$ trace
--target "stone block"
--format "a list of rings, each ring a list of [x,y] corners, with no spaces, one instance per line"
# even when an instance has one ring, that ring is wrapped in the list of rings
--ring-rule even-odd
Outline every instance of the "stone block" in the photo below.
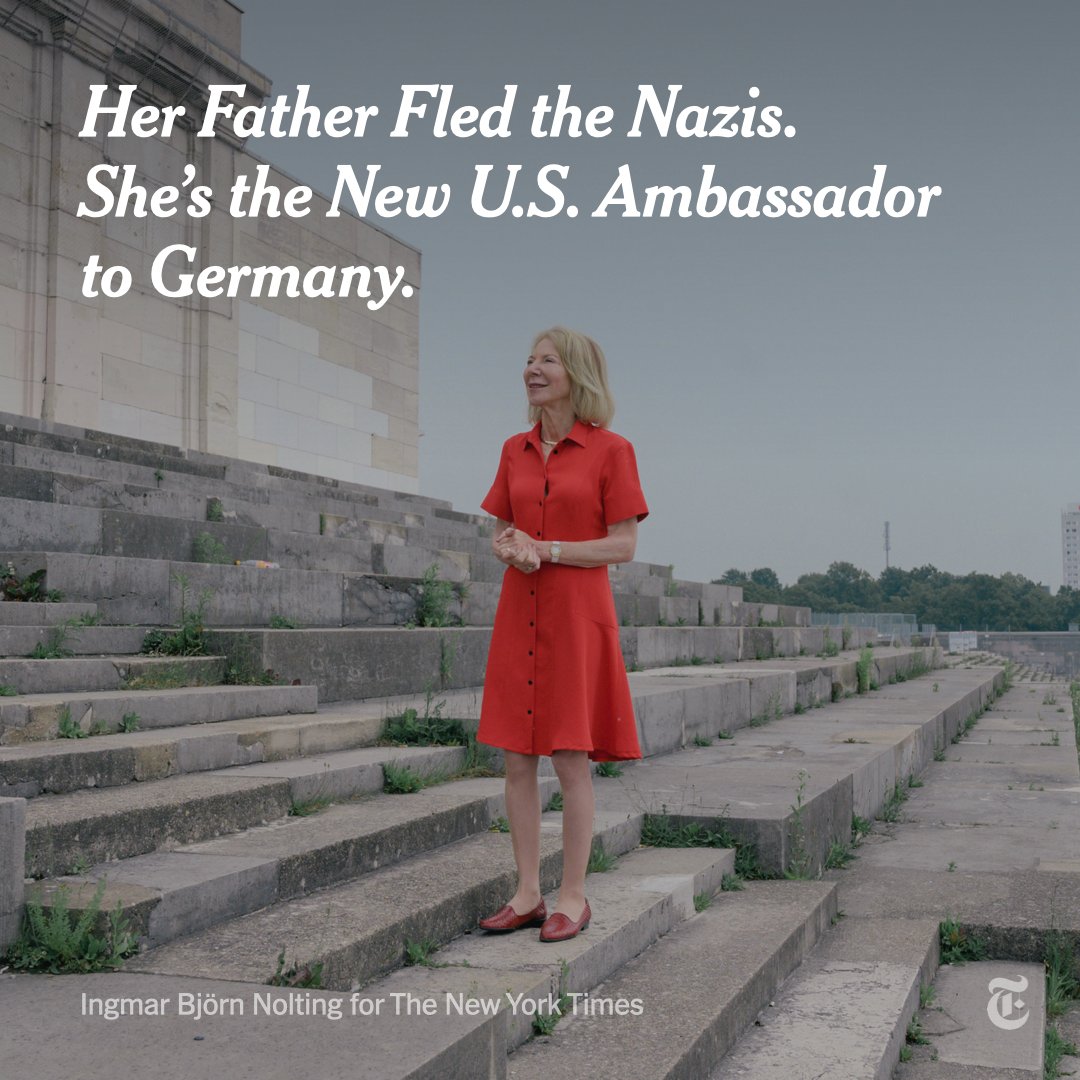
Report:
[[[214,634],[214,647],[230,655],[238,648],[257,670],[271,669],[291,681],[298,678],[305,685],[316,685],[321,702],[421,693],[430,686],[439,691],[482,684],[490,632],[486,627],[462,627],[458,628],[378,629],[324,629],[297,631],[225,631]]]
[[[101,542],[101,515],[97,510],[22,499],[0,498],[0,548],[13,550],[68,551],[87,553],[99,551]]]
[[[346,574],[343,579],[342,624],[349,627],[402,626],[415,620],[417,605],[417,584],[415,580],[388,576],[352,575]]]
[[[740,659],[744,661],[768,659],[774,655],[774,641],[772,628],[743,625],[742,633],[742,646]]]
[[[660,614],[660,598],[656,596],[638,595],[617,591],[614,595],[616,614],[620,624],[624,626],[649,627],[658,625]]]
[[[780,657],[797,655],[799,650],[798,633],[794,627],[776,627],[770,629],[773,641],[773,655]]]
[[[18,935],[23,909],[25,849],[25,799],[0,797],[0,952],[12,943]]]

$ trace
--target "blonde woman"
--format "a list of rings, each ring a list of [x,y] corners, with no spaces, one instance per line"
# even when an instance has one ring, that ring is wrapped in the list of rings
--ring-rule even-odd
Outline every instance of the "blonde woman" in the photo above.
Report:
[[[517,889],[505,907],[479,923],[484,930],[501,933],[539,924],[541,941],[566,941],[587,927],[592,914],[583,890],[592,841],[594,806],[590,761],[637,759],[641,756],[607,567],[634,559],[638,523],[648,515],[631,443],[608,429],[614,412],[603,352],[591,337],[557,326],[537,335],[523,372],[532,429],[505,441],[495,481],[481,506],[497,519],[491,550],[506,565],[489,653],[478,739],[504,750],[506,804],[518,877]],[[563,793],[563,875],[556,905],[549,915],[540,891],[540,803],[536,767],[541,755],[551,756]]]

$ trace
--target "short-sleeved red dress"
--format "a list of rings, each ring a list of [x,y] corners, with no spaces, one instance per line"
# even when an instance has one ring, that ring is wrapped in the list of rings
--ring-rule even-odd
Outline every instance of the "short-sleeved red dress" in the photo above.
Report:
[[[635,759],[641,756],[607,566],[585,568],[545,562],[531,575],[510,567],[505,570],[488,657],[478,737],[480,742],[525,754],[550,755],[553,750],[585,750],[593,760]],[[643,520],[648,514],[631,443],[611,431],[579,421],[544,461],[538,424],[529,432],[514,435],[504,443],[497,476],[481,507],[539,540],[582,541],[605,537],[610,524],[633,517]]]

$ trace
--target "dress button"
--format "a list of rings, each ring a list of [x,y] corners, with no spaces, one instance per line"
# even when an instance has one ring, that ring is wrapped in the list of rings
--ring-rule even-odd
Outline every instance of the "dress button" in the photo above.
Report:
[[[529,656],[533,656],[533,651],[529,649],[528,654]]]
[[[533,680],[529,679],[531,680],[528,680],[528,685],[533,685]]]
[[[531,715],[532,714],[532,710],[531,709],[527,709],[527,714]]]
[[[530,596],[534,596],[535,594],[535,590],[530,590]]]
[[[536,534],[538,538],[541,536],[541,531],[538,530]]]
[[[535,625],[533,621],[530,621],[529,626],[532,627]]]

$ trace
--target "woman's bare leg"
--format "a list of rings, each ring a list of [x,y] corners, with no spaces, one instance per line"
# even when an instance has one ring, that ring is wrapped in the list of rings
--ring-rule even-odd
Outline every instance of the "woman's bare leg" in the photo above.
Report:
[[[555,911],[562,912],[575,921],[580,918],[585,905],[584,882],[591,850],[594,810],[594,794],[589,758],[585,751],[555,751],[551,757],[560,781],[563,797],[563,876]]]
[[[524,914],[537,907],[541,898],[539,875],[540,851],[540,820],[541,812],[537,773],[538,757],[506,750],[504,754],[505,762],[505,796],[507,815],[511,828],[511,837],[518,877],[517,889],[509,903],[517,914]]]

